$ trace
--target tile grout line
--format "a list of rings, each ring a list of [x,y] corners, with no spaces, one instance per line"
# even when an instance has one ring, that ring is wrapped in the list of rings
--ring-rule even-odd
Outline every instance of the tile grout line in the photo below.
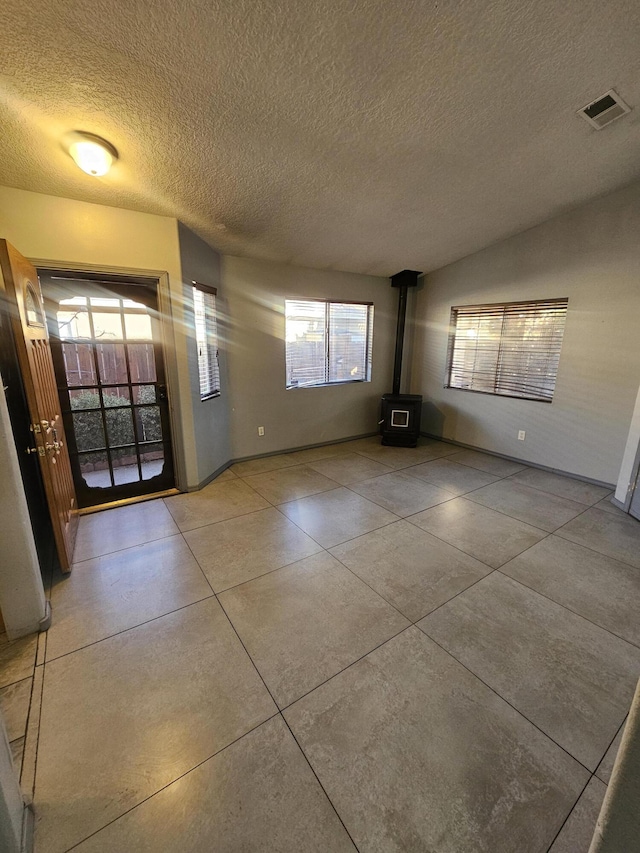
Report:
[[[508,479],[522,486],[550,496],[555,497],[585,506],[588,508],[594,508],[600,501],[605,499],[607,495],[597,499],[594,503],[590,503],[588,504],[584,501],[579,500],[575,498],[570,498],[565,495],[563,495],[540,488],[529,483],[525,483],[515,479],[520,472],[516,472],[503,479]],[[572,480],[572,482],[584,483],[587,482],[576,477],[575,479],[566,477]],[[542,470],[532,468],[529,470]],[[611,494],[611,490],[608,490],[608,494]],[[600,489],[605,487],[596,487]],[[558,476],[565,476],[563,475],[555,475]]]
[[[46,658],[42,665],[42,677],[40,687],[40,691],[37,723],[35,732],[36,736],[36,741],[34,747],[34,751],[33,774],[30,795],[35,801],[36,782],[39,752],[39,744],[41,728],[44,693]],[[21,782],[24,770],[24,756],[20,777]],[[27,739],[25,736],[25,752],[26,754]],[[27,721],[27,736],[28,734],[28,726],[29,720]],[[35,684],[35,674],[34,676],[34,686]],[[31,707],[30,709],[29,718],[31,713]]]
[[[110,556],[110,555],[146,545],[176,536],[183,532],[178,529],[176,532],[163,536],[154,537],[148,540],[128,546],[124,548],[118,548],[110,551],[85,558],[81,560],[72,560],[72,569],[84,563],[97,559]],[[71,572],[64,574],[61,579],[64,580]],[[52,575],[51,586],[51,593],[53,590],[53,577]],[[150,500],[147,504],[152,504]]]
[[[33,673],[31,675],[27,675],[20,678],[15,681],[10,682],[1,686],[0,687],[0,692],[4,691],[7,688],[15,686],[21,682],[33,677]],[[36,666],[34,662],[33,672],[35,673]]]
[[[572,518],[553,530],[547,530],[531,523],[524,521],[520,518],[516,517],[494,507],[490,507],[477,501],[470,500],[471,502],[488,509],[490,509],[504,516],[528,525],[549,535],[560,529],[582,515],[592,507],[584,506],[584,510],[578,513]],[[462,499],[466,499],[466,494],[461,496]],[[467,494],[471,494],[474,492],[469,492]],[[541,491],[540,494],[544,494]]]
[[[353,666],[359,663],[371,654],[398,637],[403,633],[411,628],[416,626],[408,620],[409,623],[403,627],[398,631],[376,645],[363,654],[317,684],[284,706],[279,710],[283,713],[288,710],[294,705],[345,672]]]
[[[373,592],[393,608],[413,625],[417,625],[418,622],[425,618],[436,610],[443,606],[475,585],[486,578],[496,570],[479,561],[481,565],[485,566],[490,570],[485,574],[478,578],[463,589],[454,594],[448,599],[422,615],[418,619],[414,620],[408,616],[396,605],[372,586],[354,570],[352,569],[337,556],[329,551],[327,552],[333,557],[359,580],[363,583]],[[331,546],[335,548],[340,546]],[[356,540],[348,540],[352,542]]]
[[[529,591],[562,608],[597,628],[606,632],[612,636],[636,648],[640,649],[640,644],[621,636],[610,629],[598,623],[587,617],[563,603],[555,600],[543,592],[530,586],[519,579],[515,578],[500,570],[508,564],[504,564],[503,567],[493,570],[500,573],[503,577],[519,584]]]
[[[506,560],[497,567],[492,566],[473,554],[452,543],[433,532],[422,527],[414,521],[411,521],[412,517],[421,513],[417,513],[412,516],[405,517],[404,520],[410,523],[419,530],[437,539],[444,544],[448,545],[466,556],[471,558],[486,566],[493,571],[504,566],[512,560],[529,550],[537,544],[548,538],[551,534],[538,528],[533,528],[547,534],[540,539],[523,549],[524,550]],[[428,509],[434,509],[443,504],[439,504]],[[509,516],[506,516],[515,521],[520,521]]]
[[[190,545],[183,532],[180,533],[185,546],[198,567],[203,577],[205,582],[211,591],[211,593],[215,598],[216,594],[209,579]],[[204,599],[199,600],[207,600],[212,596],[208,596]]]
[[[481,582],[487,579],[498,570],[492,569],[485,575],[477,579],[468,586],[451,596],[447,601],[443,602],[435,607],[423,616],[411,623],[419,628],[417,623],[430,616],[449,603],[458,597],[474,587]]]
[[[73,844],[72,846],[65,849],[64,853],[68,853],[89,839],[98,834],[111,825],[115,823],[153,798],[190,774],[212,759],[216,757],[268,722],[281,715],[277,711],[224,746],[214,752],[175,778],[141,800],[88,835]]]
[[[216,596],[214,592],[210,594],[169,611],[159,614],[134,625],[127,627],[101,638],[85,644],[75,649],[70,650],[45,661],[43,665],[49,664],[63,659],[69,656],[114,638],[143,627],[159,620],[167,616],[172,615]],[[198,563],[198,569],[202,570]],[[207,579],[207,584],[210,585]]]
[[[614,742],[623,729],[626,724],[629,714],[629,712],[626,712],[620,725],[616,731],[595,770],[594,771],[594,775],[597,779],[608,787],[608,783],[606,782],[596,775],[601,766],[609,750],[612,746]]]
[[[281,710],[280,715],[298,748],[324,794],[326,798],[352,843],[355,850],[360,853],[360,849],[356,844],[344,821],[321,781],[317,773],[286,719]]]
[[[40,689],[40,696],[36,735],[36,742],[34,746],[34,759],[32,785],[32,789],[30,794],[35,802],[37,773],[39,754],[40,738],[42,718],[42,712],[44,701],[44,695],[47,659],[48,633],[47,629],[44,638],[44,646],[42,662],[42,677]],[[35,671],[36,667],[34,667],[34,685],[35,683]],[[25,753],[27,743],[25,737]],[[24,758],[23,760],[22,770],[24,770]],[[36,648],[36,662],[37,660],[37,646]],[[20,780],[22,780],[22,771],[20,775]],[[35,834],[35,825],[34,827],[34,836]]]
[[[461,666],[486,687],[495,695],[508,705],[518,714],[535,728],[546,738],[553,743],[574,761],[578,764],[591,775],[595,772],[585,765],[581,760],[577,758],[548,734],[503,696],[498,691],[486,682],[466,664],[460,660],[449,650],[429,634],[425,629],[416,625],[414,626],[419,630]]]
[[[610,554],[605,553],[582,543],[574,541],[574,540],[562,535],[561,530],[575,519],[571,519],[571,521],[566,523],[553,532],[553,535],[558,535],[562,540],[571,544],[577,545],[599,556],[614,560],[636,571],[640,570],[640,566],[627,562],[619,557],[615,557]],[[581,516],[576,516],[577,518]],[[583,515],[584,513],[579,514]]]
[[[290,732],[301,753],[315,777],[320,787],[348,836],[352,842],[356,852],[358,848],[355,843],[336,807],[321,782],[305,753],[298,742],[282,712],[282,709],[274,696],[245,645],[223,604],[215,595],[218,602],[238,640],[272,700],[275,706],[278,710],[278,714]]]
[[[274,508],[281,512],[282,516],[290,521],[300,530],[312,539],[319,547],[328,552],[330,547],[331,548],[337,547],[367,534],[383,528],[402,520],[402,518],[398,516],[391,521],[389,521],[364,533],[358,534],[352,539],[348,539],[332,544],[327,547],[324,546],[315,539],[297,523],[297,522],[290,518],[276,506]]]
[[[553,838],[547,849],[547,853],[549,853],[577,806],[580,800],[594,776],[593,772],[588,779],[569,811],[556,834]]]

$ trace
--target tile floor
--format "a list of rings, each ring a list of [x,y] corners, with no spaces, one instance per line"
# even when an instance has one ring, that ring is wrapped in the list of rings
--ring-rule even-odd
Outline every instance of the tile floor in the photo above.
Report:
[[[26,750],[35,762],[36,852],[107,853],[237,851],[403,853],[586,853],[640,669],[640,525],[611,506],[607,489],[435,441],[422,439],[417,449],[384,448],[373,438],[236,464],[202,491],[84,516],[72,576],[52,580],[53,624],[45,638],[1,646],[0,700],[19,753],[30,720],[40,719],[39,739],[27,732]]]

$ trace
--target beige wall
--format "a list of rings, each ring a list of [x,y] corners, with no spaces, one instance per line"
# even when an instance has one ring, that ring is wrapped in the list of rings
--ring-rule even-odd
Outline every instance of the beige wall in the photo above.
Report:
[[[176,459],[182,486],[195,486],[200,483],[190,390],[191,381],[187,356],[187,329],[184,322],[184,290],[182,282],[177,220],[169,218],[0,187],[0,236],[5,238],[28,258],[73,264],[85,264],[169,273],[171,305],[174,322],[164,329],[169,350],[175,352],[175,375],[171,390],[171,402],[174,413],[174,425],[178,434],[173,440],[184,453]]]
[[[231,342],[229,362],[229,381],[232,407],[231,416],[232,456],[239,458],[346,438],[376,432],[380,398],[383,393],[391,391],[397,293],[391,289],[388,279],[329,271],[323,271],[234,257],[224,257],[223,262],[223,289],[228,301]],[[374,336],[372,382],[309,388],[285,389],[284,299],[305,297],[374,302]],[[259,439],[256,428],[261,425],[265,427],[265,436]]]
[[[590,203],[430,274],[417,295],[415,348],[412,369],[412,391],[426,396],[423,429],[456,441],[611,484],[617,481],[640,381],[640,183]],[[450,312],[452,305],[527,300],[568,296],[569,306],[555,395],[552,405],[443,388]],[[526,441],[517,441],[517,431],[526,429]]]

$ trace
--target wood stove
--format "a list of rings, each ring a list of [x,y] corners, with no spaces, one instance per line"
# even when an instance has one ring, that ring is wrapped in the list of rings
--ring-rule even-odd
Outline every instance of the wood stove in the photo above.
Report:
[[[381,403],[381,427],[382,445],[415,447],[419,438],[422,403],[422,396],[418,395],[400,394],[402,360],[406,312],[407,288],[416,286],[420,271],[404,270],[391,277],[391,286],[399,290],[398,316],[392,393],[383,395]]]
[[[382,398],[381,407],[381,432],[383,445],[415,447],[419,436],[422,402],[422,396],[418,395],[385,394]]]

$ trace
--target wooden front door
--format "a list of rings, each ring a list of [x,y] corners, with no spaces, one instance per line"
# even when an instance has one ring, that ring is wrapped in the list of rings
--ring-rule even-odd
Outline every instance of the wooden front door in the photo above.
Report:
[[[36,269],[5,240],[0,240],[0,266],[4,280],[6,307],[10,317],[30,414],[33,440],[31,447],[18,448],[18,452],[28,452],[37,454],[53,528],[60,566],[64,572],[70,572],[77,529],[77,505],[50,347],[43,302]]]

